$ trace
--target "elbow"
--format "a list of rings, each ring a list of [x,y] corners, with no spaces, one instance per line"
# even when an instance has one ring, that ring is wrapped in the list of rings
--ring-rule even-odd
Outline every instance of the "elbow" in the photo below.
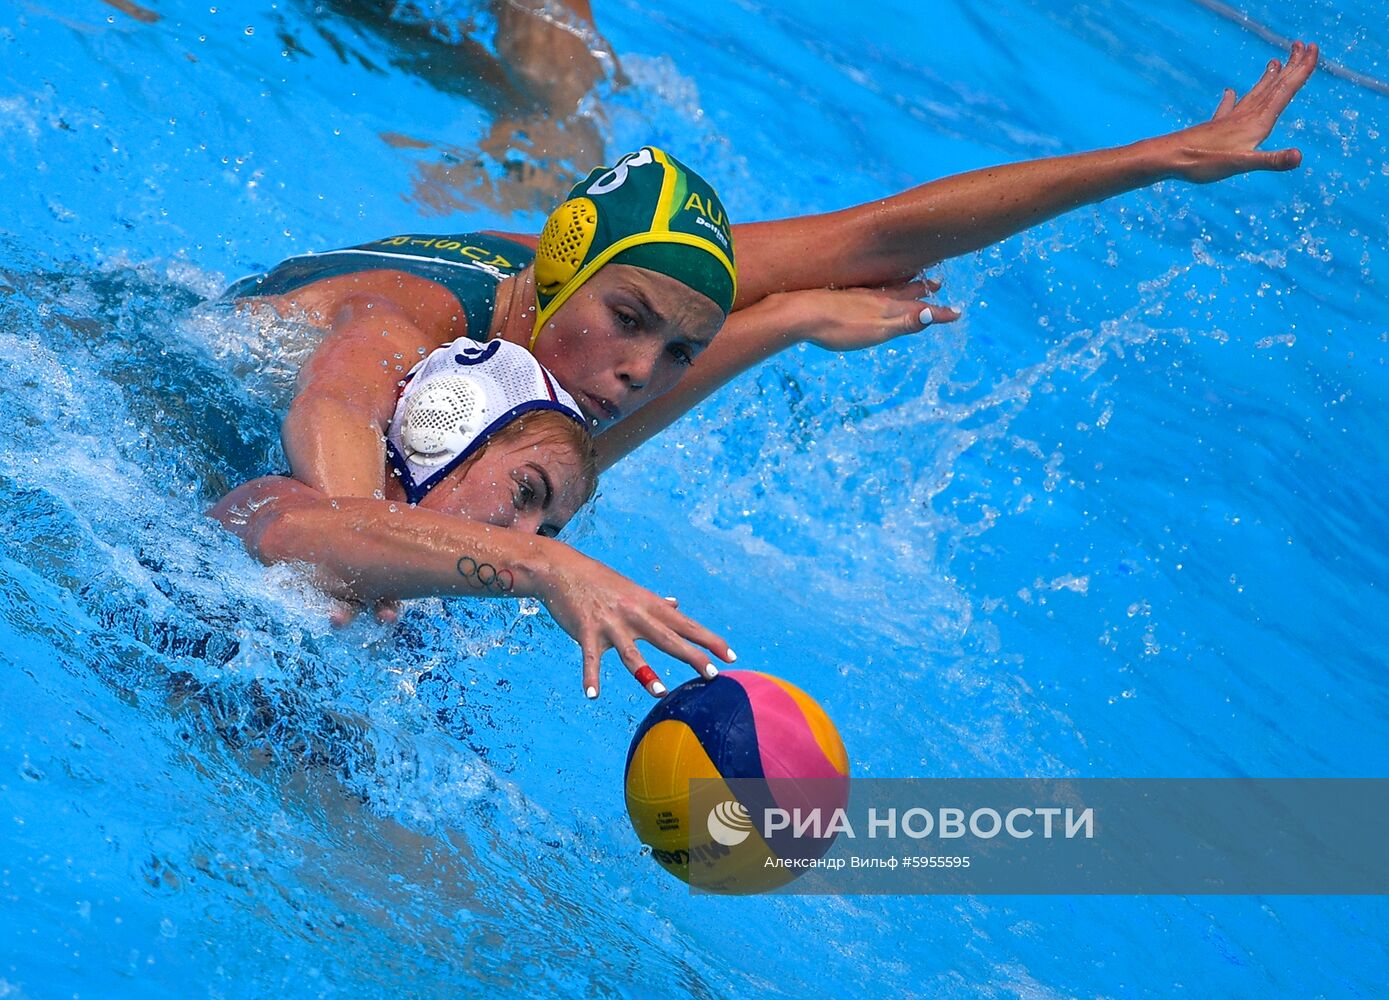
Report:
[[[240,539],[249,553],[264,564],[304,557],[304,541],[314,534],[315,509],[322,496],[314,490],[288,477],[268,476],[251,481],[233,491],[206,512]]]

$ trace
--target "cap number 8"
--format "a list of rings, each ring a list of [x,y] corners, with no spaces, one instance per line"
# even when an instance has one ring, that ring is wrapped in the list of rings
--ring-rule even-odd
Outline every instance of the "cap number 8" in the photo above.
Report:
[[[625,157],[606,173],[600,177],[587,189],[586,193],[592,195],[602,195],[621,187],[627,179],[630,168],[647,165],[654,162],[650,149],[644,147],[638,152]]]

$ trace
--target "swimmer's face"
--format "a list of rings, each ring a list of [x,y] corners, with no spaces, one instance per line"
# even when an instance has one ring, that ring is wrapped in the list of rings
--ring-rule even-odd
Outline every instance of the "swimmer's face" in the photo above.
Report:
[[[513,440],[493,439],[471,461],[448,477],[419,503],[419,507],[476,522],[554,537],[584,504],[590,491],[581,460],[573,447],[552,435],[526,433]]]
[[[606,428],[672,388],[709,343],[725,319],[715,302],[669,276],[634,266],[610,264],[600,269],[557,312],[536,341],[535,356],[574,397],[596,431]]]

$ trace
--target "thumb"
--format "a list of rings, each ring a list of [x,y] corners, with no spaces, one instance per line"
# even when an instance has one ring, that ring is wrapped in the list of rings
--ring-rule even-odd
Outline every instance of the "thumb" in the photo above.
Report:
[[[1294,169],[1300,165],[1302,158],[1301,151],[1297,147],[1273,151],[1262,151],[1256,150],[1246,154],[1246,169],[1251,170],[1285,171]]]
[[[1220,119],[1230,112],[1235,106],[1237,102],[1237,95],[1236,91],[1230,88],[1226,88],[1222,94],[1222,98],[1217,107],[1212,117],[1212,120]]]

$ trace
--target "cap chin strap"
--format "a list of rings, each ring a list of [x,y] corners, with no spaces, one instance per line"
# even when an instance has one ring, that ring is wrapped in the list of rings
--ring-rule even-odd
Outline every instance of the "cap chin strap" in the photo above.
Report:
[[[537,301],[536,318],[528,346],[532,353],[545,325],[558,309],[582,287],[599,269],[625,250],[642,245],[660,243],[689,245],[712,255],[733,275],[737,274],[727,254],[713,242],[691,234],[674,231],[636,233],[617,241],[602,251],[587,264],[572,274],[547,305],[541,307]],[[537,292],[540,287],[537,264]]]
[[[571,196],[548,217],[536,249],[535,266],[537,310],[528,347],[533,353],[541,332],[550,319],[597,270],[625,251],[642,245],[667,244],[685,245],[711,255],[725,269],[736,294],[736,272],[729,254],[708,238],[670,226],[686,189],[688,173],[657,147],[645,145],[640,152],[623,158],[613,169],[595,178],[594,174],[571,191]],[[601,228],[628,230],[629,234],[604,247],[585,263]],[[661,170],[659,187],[654,190],[633,172],[640,169],[644,179],[653,165]],[[639,200],[624,213],[622,189]],[[638,207],[642,197],[655,194],[649,209]],[[679,281],[679,276],[654,269]],[[724,225],[721,207],[718,225]],[[712,188],[705,195],[713,202]],[[691,194],[694,204],[702,204]],[[609,206],[608,198],[618,199]]]

